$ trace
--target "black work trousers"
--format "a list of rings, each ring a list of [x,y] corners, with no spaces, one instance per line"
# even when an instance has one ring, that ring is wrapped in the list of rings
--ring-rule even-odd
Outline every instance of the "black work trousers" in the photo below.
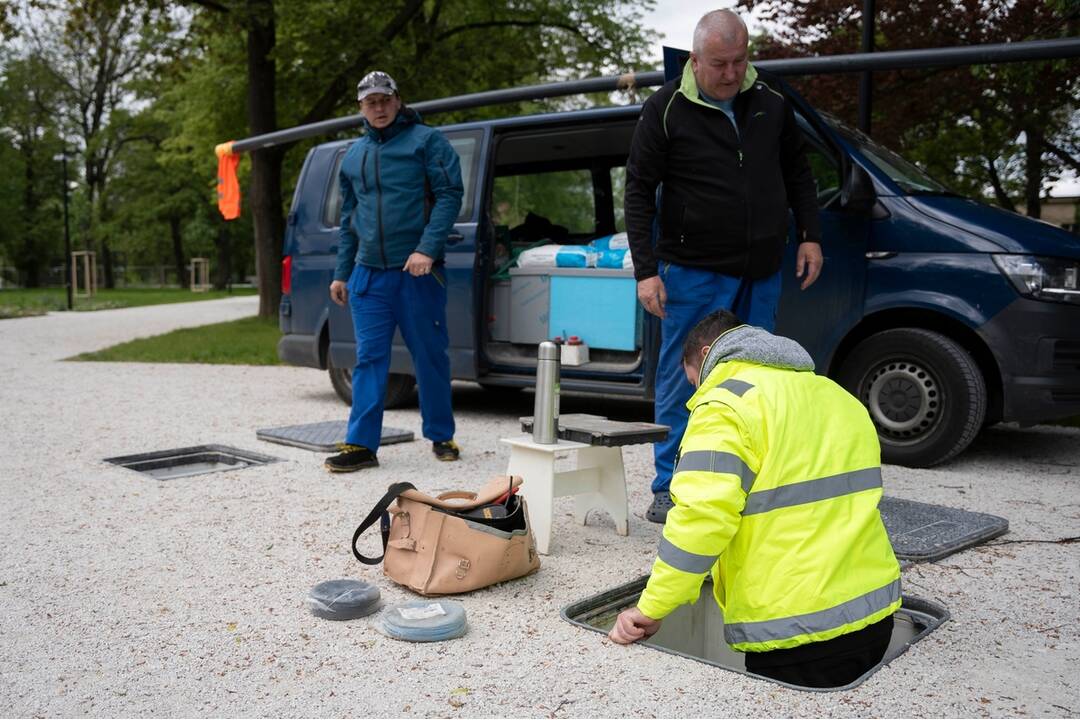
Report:
[[[893,628],[893,615],[861,630],[824,641],[811,643],[793,648],[761,652],[750,652],[745,655],[747,671],[759,675],[794,685],[817,688],[838,687],[851,683],[881,661],[889,645]]]

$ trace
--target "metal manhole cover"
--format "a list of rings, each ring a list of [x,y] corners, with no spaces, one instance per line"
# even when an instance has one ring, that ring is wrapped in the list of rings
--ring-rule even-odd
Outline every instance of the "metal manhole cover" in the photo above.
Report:
[[[240,469],[252,466],[278,462],[279,458],[221,445],[211,444],[132,455],[105,458],[104,461],[130,469],[160,480],[166,480],[224,471]]]
[[[878,507],[895,552],[899,559],[918,562],[935,561],[1008,532],[1008,521],[1002,517],[884,496]]]
[[[318,452],[333,452],[337,450],[337,445],[345,441],[347,422],[343,420],[335,420],[315,423],[260,429],[256,430],[256,436],[259,440],[297,447]],[[407,430],[383,426],[380,444],[385,445],[414,441],[414,433]]]

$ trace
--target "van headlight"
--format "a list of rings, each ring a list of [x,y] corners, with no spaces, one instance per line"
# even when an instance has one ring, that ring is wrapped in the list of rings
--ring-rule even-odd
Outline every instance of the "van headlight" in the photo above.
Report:
[[[993,259],[998,268],[1011,282],[1021,295],[1039,300],[1080,304],[1080,261],[1058,258],[1024,255],[993,254]]]

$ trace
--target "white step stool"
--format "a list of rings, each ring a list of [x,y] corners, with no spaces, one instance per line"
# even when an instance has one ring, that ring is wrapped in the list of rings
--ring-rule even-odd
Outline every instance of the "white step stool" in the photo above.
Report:
[[[523,435],[518,438],[504,438],[500,441],[512,446],[507,474],[521,476],[524,481],[519,491],[528,504],[530,519],[539,554],[548,554],[553,516],[553,498],[570,495],[575,496],[575,517],[580,524],[585,525],[587,512],[595,507],[606,510],[614,520],[616,532],[623,536],[628,535],[628,508],[625,479],[620,447],[599,447],[577,442],[561,440],[554,444],[542,444],[534,442],[531,435]],[[576,457],[576,468],[568,471],[555,472],[556,457],[567,455]]]
[[[548,554],[552,528],[554,498],[569,495],[575,496],[575,519],[584,526],[588,510],[595,508],[606,510],[612,518],[618,535],[628,535],[628,510],[626,484],[621,449],[623,445],[653,442],[665,438],[669,430],[667,426],[645,423],[620,422],[589,414],[568,414],[559,418],[558,443],[542,444],[533,441],[531,434],[500,440],[512,447],[507,473],[520,476],[525,480],[520,491],[527,502],[538,552]],[[576,462],[573,470],[557,472],[554,465],[558,456],[572,456]],[[531,433],[533,418],[522,418],[522,430]]]

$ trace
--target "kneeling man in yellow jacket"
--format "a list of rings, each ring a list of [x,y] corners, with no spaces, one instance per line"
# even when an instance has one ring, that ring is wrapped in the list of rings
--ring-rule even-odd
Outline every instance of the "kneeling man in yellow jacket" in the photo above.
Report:
[[[877,508],[882,492],[880,449],[874,426],[862,404],[833,381],[813,373],[813,360],[796,342],[741,323],[723,309],[708,316],[691,331],[684,347],[684,370],[697,391],[688,403],[691,414],[679,451],[671,487],[674,508],[668,514],[650,579],[636,606],[620,614],[609,638],[625,645],[657,633],[662,619],[681,605],[696,602],[705,576],[712,573],[715,599],[724,613],[726,642],[745,654],[747,671],[805,687],[834,687],[852,682],[881,660],[891,637],[893,614],[901,605],[900,571]]]

